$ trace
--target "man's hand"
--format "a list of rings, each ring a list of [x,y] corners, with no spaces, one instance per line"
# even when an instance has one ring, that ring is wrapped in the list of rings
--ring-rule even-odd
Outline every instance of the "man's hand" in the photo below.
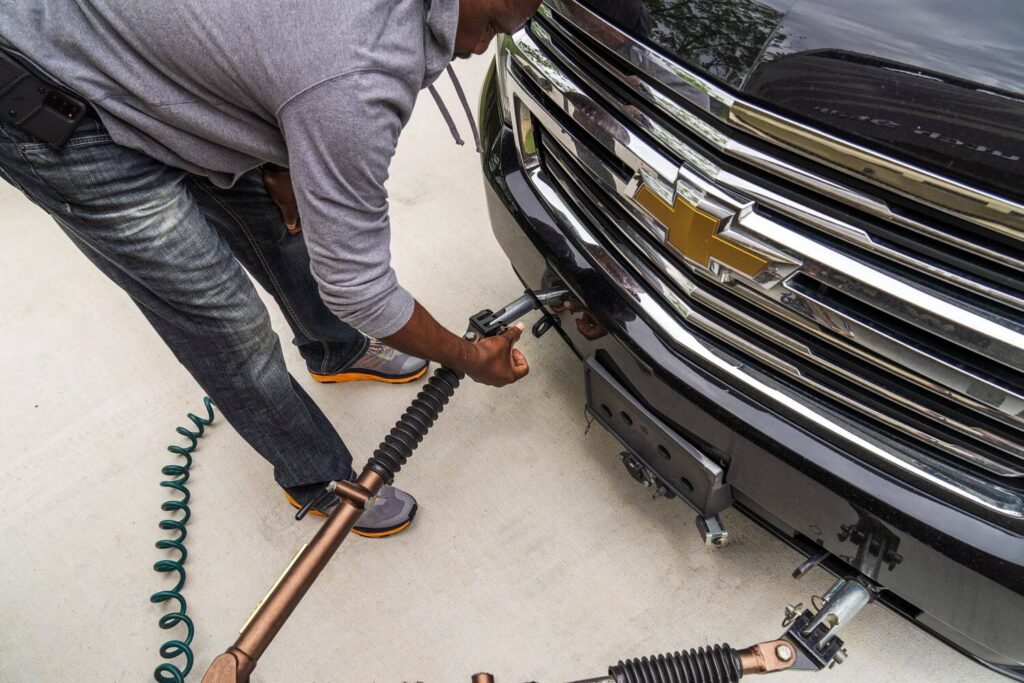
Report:
[[[298,234],[301,230],[301,219],[298,212],[297,202],[292,184],[289,170],[282,167],[265,167],[262,172],[263,182],[268,194],[272,200],[279,208],[284,219],[286,228],[290,234]]]
[[[522,324],[517,324],[498,336],[481,339],[475,343],[453,334],[440,325],[420,304],[416,303],[412,316],[405,326],[395,333],[382,339],[384,343],[404,353],[436,362],[451,369],[463,372],[475,381],[492,386],[503,386],[518,380],[527,375],[529,368],[525,356],[514,345],[521,335],[524,328]]]
[[[477,352],[477,357],[465,371],[473,380],[483,384],[500,387],[516,381],[526,376],[530,369],[523,353],[514,347],[525,327],[521,324],[517,324],[499,335],[479,340],[474,346]]]

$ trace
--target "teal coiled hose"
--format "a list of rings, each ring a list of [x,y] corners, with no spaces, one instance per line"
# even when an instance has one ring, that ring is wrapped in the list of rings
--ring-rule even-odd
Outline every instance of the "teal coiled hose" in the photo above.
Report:
[[[193,461],[192,456],[205,429],[214,419],[213,403],[209,397],[203,397],[207,414],[205,418],[188,412],[187,418],[195,425],[195,431],[182,426],[177,427],[176,432],[190,441],[187,446],[171,445],[166,449],[184,459],[183,464],[174,463],[165,465],[161,470],[162,475],[170,478],[160,482],[161,487],[173,489],[181,494],[182,498],[165,501],[161,506],[162,511],[181,515],[164,519],[159,522],[159,529],[178,532],[176,537],[159,539],[155,544],[158,549],[176,551],[177,559],[161,559],[152,566],[155,571],[161,573],[177,573],[177,582],[173,588],[153,593],[150,598],[151,603],[176,602],[177,610],[163,614],[158,622],[161,629],[170,629],[180,624],[186,628],[185,638],[167,640],[159,648],[160,657],[167,660],[185,657],[184,668],[170,661],[165,661],[154,668],[154,679],[159,682],[182,683],[191,671],[194,659],[191,644],[194,634],[194,626],[187,612],[187,603],[181,591],[187,577],[184,567],[187,557],[185,542],[187,534],[186,526],[191,514],[189,506],[190,492],[187,486]]]

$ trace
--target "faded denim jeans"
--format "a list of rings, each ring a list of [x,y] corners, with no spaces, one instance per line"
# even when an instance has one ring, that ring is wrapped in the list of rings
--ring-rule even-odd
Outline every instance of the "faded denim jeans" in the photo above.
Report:
[[[243,438],[273,465],[276,481],[301,500],[307,499],[317,484],[350,476],[351,455],[328,419],[286,370],[279,339],[271,327],[269,315],[245,270],[275,298],[291,328],[297,347],[311,371],[330,374],[341,370],[366,349],[366,338],[333,315],[322,302],[309,268],[309,258],[302,235],[289,235],[280,212],[267,195],[259,171],[249,172],[228,191],[112,142],[101,123],[89,118],[62,149],[55,149],[0,121],[0,176],[23,191],[33,202],[48,212],[73,242],[99,268],[131,297],[148,321]]]

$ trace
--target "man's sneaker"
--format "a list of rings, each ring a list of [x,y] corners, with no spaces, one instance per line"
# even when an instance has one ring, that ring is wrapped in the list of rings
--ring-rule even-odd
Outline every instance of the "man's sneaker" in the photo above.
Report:
[[[310,372],[311,376],[319,382],[328,383],[370,380],[388,383],[406,383],[420,378],[426,373],[429,363],[424,360],[402,353],[376,340],[371,340],[366,351],[341,372],[333,374],[321,374]]]
[[[400,533],[410,526],[416,514],[418,507],[416,499],[408,493],[386,484],[381,490],[374,506],[363,514],[358,523],[352,530],[355,534],[370,538],[382,538]],[[327,516],[341,502],[336,496],[331,496],[328,502],[318,508],[312,509],[309,514],[319,516]],[[286,491],[285,496],[289,503],[297,509],[303,506]]]

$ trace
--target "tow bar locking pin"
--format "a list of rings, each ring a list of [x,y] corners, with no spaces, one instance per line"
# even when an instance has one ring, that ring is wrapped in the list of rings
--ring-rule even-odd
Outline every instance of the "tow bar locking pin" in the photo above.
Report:
[[[865,586],[858,581],[841,579],[822,598],[823,603],[817,615],[804,629],[804,635],[809,635],[822,625],[826,625],[828,629],[827,633],[820,639],[820,646],[824,647],[837,635],[860,610],[870,602],[872,598],[871,594]]]
[[[319,507],[330,500],[336,489],[338,482],[332,480],[325,488],[323,493],[309,501],[296,512],[294,517],[297,521],[301,521],[312,510]]]
[[[540,338],[553,327],[558,326],[558,318],[555,317],[545,312],[534,324],[530,330],[535,338]]]
[[[338,482],[335,492],[339,497],[350,502],[365,511],[371,509],[376,502],[377,496],[372,494],[365,488],[356,483],[344,481]]]

